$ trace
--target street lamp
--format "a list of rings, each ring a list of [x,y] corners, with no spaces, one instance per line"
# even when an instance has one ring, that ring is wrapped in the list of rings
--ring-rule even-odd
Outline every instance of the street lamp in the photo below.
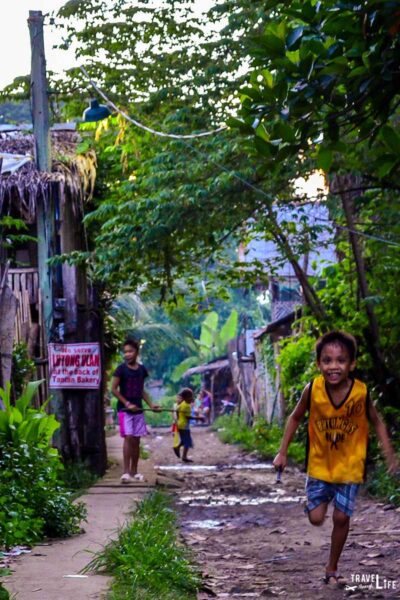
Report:
[[[103,105],[99,105],[99,101],[93,98],[90,102],[90,106],[85,110],[83,114],[83,118],[85,122],[94,122],[99,121],[110,116],[111,112],[107,106]]]

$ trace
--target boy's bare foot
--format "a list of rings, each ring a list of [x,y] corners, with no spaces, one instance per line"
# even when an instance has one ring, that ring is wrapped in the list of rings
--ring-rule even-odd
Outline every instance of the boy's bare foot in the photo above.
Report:
[[[182,461],[185,462],[189,463],[193,463],[193,460],[188,458],[182,458]]]
[[[175,454],[179,459],[180,457],[180,448],[178,445],[177,447],[173,447],[173,450]]]

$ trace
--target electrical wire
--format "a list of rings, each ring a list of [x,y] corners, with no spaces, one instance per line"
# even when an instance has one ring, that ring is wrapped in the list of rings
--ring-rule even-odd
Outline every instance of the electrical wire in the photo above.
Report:
[[[227,126],[223,126],[214,130],[203,132],[184,135],[166,133],[155,130],[145,125],[134,119],[116,106],[90,77],[85,67],[81,66],[79,68],[96,91],[105,101],[107,104],[122,116],[136,126],[143,130],[158,136],[161,137],[173,139],[183,139],[181,140],[199,138],[217,134],[227,129]]]

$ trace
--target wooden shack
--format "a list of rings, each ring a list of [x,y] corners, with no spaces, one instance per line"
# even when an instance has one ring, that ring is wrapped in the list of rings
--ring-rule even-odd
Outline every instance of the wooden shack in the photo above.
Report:
[[[76,153],[80,135],[70,127],[58,127],[51,131],[52,168],[50,173],[39,172],[33,160],[34,146],[33,135],[20,128],[0,128],[0,160],[2,164],[0,182],[0,385],[10,379],[12,351],[16,343],[25,342],[28,352],[37,365],[37,377],[48,381],[48,359],[47,342],[55,343],[102,342],[102,322],[96,288],[89,281],[83,267],[63,262],[48,262],[51,283],[52,303],[51,323],[44,323],[38,263],[37,224],[36,206],[39,200],[45,205],[47,218],[46,241],[49,260],[61,254],[88,250],[83,220],[85,203],[93,196],[96,172],[96,158],[94,152]],[[103,473],[106,465],[103,398],[102,389],[96,390],[64,390],[54,393],[51,407],[63,425],[56,441],[66,459],[86,461],[96,472]],[[49,391],[45,383],[37,400],[40,405],[47,398]],[[24,222],[26,229],[20,232],[15,219]],[[19,236],[14,243],[8,244],[7,237]]]
[[[222,412],[222,401],[226,396],[228,389],[233,387],[232,375],[229,360],[224,357],[205,364],[190,368],[183,374],[183,380],[188,380],[195,375],[201,375],[202,385],[206,390],[210,391],[213,399],[211,411],[211,422]]]

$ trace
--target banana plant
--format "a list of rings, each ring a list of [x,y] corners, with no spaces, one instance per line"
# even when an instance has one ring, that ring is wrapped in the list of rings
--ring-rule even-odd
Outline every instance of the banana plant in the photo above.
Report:
[[[219,330],[219,315],[214,311],[207,314],[201,326],[200,339],[195,341],[197,352],[182,361],[174,370],[171,377],[172,381],[177,382],[181,379],[186,370],[194,366],[208,362],[219,356],[226,354],[228,341],[236,337],[238,326],[238,315],[237,310],[233,309],[226,321]]]

